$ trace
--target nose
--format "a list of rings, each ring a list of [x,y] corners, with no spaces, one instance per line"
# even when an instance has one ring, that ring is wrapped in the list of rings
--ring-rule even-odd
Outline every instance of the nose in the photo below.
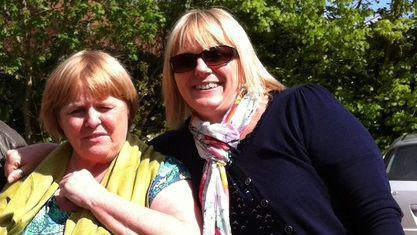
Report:
[[[99,112],[93,108],[89,108],[87,114],[86,121],[86,126],[93,128],[97,127],[101,122],[100,116],[100,112]]]
[[[212,73],[212,69],[208,66],[202,58],[198,58],[196,62],[196,66],[194,72],[195,70],[195,75],[199,76],[203,76],[203,77],[207,75],[208,74]]]

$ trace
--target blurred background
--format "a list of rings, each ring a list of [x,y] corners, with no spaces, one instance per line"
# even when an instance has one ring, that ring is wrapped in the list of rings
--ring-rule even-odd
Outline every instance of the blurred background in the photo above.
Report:
[[[163,52],[166,38],[173,23],[186,9],[216,6],[227,8],[238,18],[249,34],[260,58],[274,76],[288,87],[305,83],[319,83],[331,91],[343,105],[351,111],[366,126],[383,150],[393,139],[406,133],[417,132],[417,41],[416,0],[353,1],[347,0],[334,1],[314,0],[214,0],[210,1],[174,0],[110,0],[104,1],[86,0],[0,0],[0,118],[24,136],[28,143],[52,141],[39,125],[38,116],[43,88],[49,73],[63,60],[73,53],[83,49],[101,49],[117,57],[131,74],[140,97],[140,106],[133,131],[143,139],[147,140],[166,130],[160,92]]]

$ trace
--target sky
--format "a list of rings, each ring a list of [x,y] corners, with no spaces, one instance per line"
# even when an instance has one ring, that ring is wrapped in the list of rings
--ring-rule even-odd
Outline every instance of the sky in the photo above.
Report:
[[[379,0],[379,3],[376,3],[376,0],[371,1],[375,3],[371,6],[375,9],[376,9],[384,7],[389,8],[389,2],[390,4],[391,0]]]

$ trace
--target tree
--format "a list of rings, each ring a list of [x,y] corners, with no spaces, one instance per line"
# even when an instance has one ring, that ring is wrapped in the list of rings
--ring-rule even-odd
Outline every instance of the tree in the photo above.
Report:
[[[158,36],[165,23],[165,19],[157,7],[155,8],[154,1],[107,1],[103,3],[96,1],[27,0],[12,1],[8,0],[1,0],[0,23],[1,27],[0,36],[0,55],[1,95],[5,94],[8,105],[1,108],[2,119],[8,119],[22,116],[22,119],[16,118],[16,122],[23,123],[24,128],[17,128],[23,131],[26,139],[31,142],[48,137],[42,133],[38,123],[39,104],[45,80],[53,68],[65,58],[76,51],[88,48],[105,50],[116,56],[127,65],[129,71],[134,72],[134,81],[139,90],[140,97],[148,97],[150,93],[158,93],[159,80],[154,79],[160,72],[160,61],[162,46],[162,39]],[[157,113],[153,104],[158,102],[154,99],[141,99],[142,104],[141,115],[136,122],[143,123]],[[6,88],[9,83],[14,85],[13,90],[23,90],[21,95],[16,95]]]
[[[403,134],[416,131],[416,93],[415,89],[416,73],[416,3],[404,0],[396,0],[391,3],[392,10],[382,9],[372,10],[370,1],[325,1],[307,0],[303,1],[285,0],[280,2],[263,0],[232,1],[213,1],[217,4],[226,6],[231,9],[245,25],[262,60],[273,74],[286,85],[291,86],[304,83],[320,83],[331,91],[352,113],[358,117],[376,139],[381,148],[385,148],[394,138]],[[375,22],[369,20],[376,17],[381,19]]]
[[[284,0],[280,1],[268,0],[117,0],[102,1],[60,0],[0,0],[2,10],[0,14],[0,62],[0,101],[4,104],[0,108],[1,119],[14,123],[18,130],[25,130],[25,137],[35,142],[49,137],[40,131],[37,119],[39,105],[45,78],[57,64],[73,52],[86,48],[105,50],[119,58],[131,73],[141,99],[139,114],[135,122],[134,132],[143,138],[148,139],[165,130],[163,109],[161,101],[160,88],[162,61],[165,40],[175,20],[187,9],[199,7],[222,6],[228,8],[242,23],[250,36],[259,56],[272,74],[289,87],[304,83],[319,83],[329,89],[345,107],[358,117],[376,139],[381,148],[385,148],[396,136],[417,131],[416,109],[417,105],[416,76],[417,56],[416,1],[406,0],[392,0],[390,8],[371,9],[372,0]]]

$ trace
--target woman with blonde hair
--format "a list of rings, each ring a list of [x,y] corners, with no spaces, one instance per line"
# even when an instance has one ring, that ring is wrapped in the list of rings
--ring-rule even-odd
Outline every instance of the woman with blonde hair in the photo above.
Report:
[[[180,158],[190,171],[194,188],[198,190],[204,219],[203,234],[342,234],[403,234],[401,226],[401,211],[392,197],[380,152],[366,129],[325,89],[318,85],[304,85],[292,88],[286,88],[271,76],[259,60],[244,29],[230,13],[221,8],[189,10],[175,23],[166,47],[163,76],[163,91],[168,125],[173,129],[150,142],[159,152]],[[10,168],[17,168],[20,157],[16,153],[15,160],[11,160]],[[25,156],[23,167],[29,165]]]
[[[47,81],[42,101],[40,119],[47,132],[56,139],[66,139],[54,151],[47,155],[37,168],[23,180],[13,183],[0,194],[0,234],[107,234],[111,233],[120,234],[196,234],[200,233],[200,218],[188,180],[189,176],[184,167],[174,158],[164,156],[138,140],[135,136],[128,134],[128,129],[135,116],[137,108],[137,94],[129,75],[117,60],[104,52],[96,51],[82,51],[73,55],[57,67]]]
[[[317,85],[306,85],[287,89],[269,74],[258,58],[244,29],[232,15],[223,9],[214,8],[206,10],[191,10],[184,14],[175,24],[168,40],[165,55],[163,78],[163,91],[168,125],[174,130],[155,138],[150,144],[163,153],[179,157],[191,171],[194,187],[198,188],[204,221],[203,234],[316,234],[402,234],[401,222],[401,212],[391,195],[381,155],[372,138],[363,126],[322,87]]]

